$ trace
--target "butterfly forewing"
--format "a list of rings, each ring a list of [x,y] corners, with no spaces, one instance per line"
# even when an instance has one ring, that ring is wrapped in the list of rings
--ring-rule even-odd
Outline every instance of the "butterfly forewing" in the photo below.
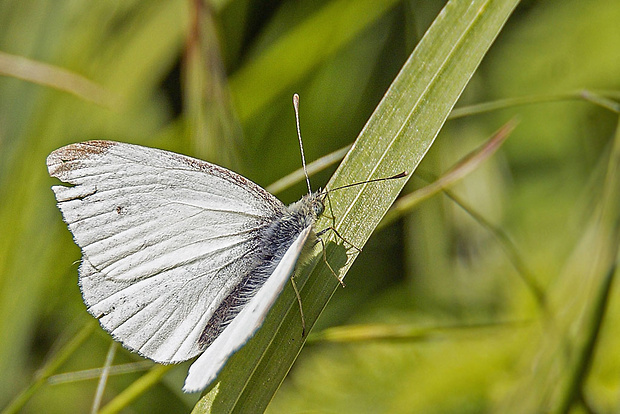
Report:
[[[203,350],[199,338],[206,324],[218,306],[256,263],[256,256],[252,254],[259,246],[259,232],[285,209],[281,202],[257,185],[233,172],[209,163],[166,151],[107,141],[91,141],[62,147],[49,155],[47,162],[50,174],[74,187],[53,186],[60,210],[83,254],[80,270],[80,285],[89,312],[99,319],[102,326],[127,347],[159,362],[177,362],[191,358]]]

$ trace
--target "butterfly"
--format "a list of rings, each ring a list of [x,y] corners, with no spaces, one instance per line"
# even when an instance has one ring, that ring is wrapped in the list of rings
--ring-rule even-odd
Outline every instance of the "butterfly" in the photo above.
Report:
[[[47,157],[47,166],[51,176],[71,185],[52,187],[64,219],[83,253],[79,271],[79,284],[87,309],[112,336],[127,348],[160,363],[178,363],[202,354],[190,368],[183,390],[190,392],[202,390],[214,379],[229,357],[257,331],[290,276],[304,248],[317,239],[312,226],[324,210],[323,193],[311,193],[288,207],[255,183],[225,168],[203,161],[167,151],[111,141],[90,141],[68,145],[56,150]]]

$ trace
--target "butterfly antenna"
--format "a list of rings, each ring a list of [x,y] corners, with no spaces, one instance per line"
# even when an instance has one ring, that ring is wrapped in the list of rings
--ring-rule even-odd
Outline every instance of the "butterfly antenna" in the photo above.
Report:
[[[300,129],[299,112],[299,95],[295,93],[293,96],[293,104],[295,113],[297,133],[301,152],[302,163],[303,169],[307,184],[309,193],[312,192],[309,178],[308,173],[306,168],[306,164],[303,146]]]
[[[400,173],[392,176],[379,178],[375,179],[367,180],[350,184],[345,185],[327,190],[325,191],[327,192],[331,192],[342,189],[360,185],[377,182],[390,180],[402,178],[407,176],[409,174],[405,171],[404,171]]]

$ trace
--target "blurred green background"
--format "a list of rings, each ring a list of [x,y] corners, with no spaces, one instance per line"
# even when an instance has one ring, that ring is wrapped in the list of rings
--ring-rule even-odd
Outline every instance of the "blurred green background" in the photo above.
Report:
[[[463,94],[459,106],[523,96],[527,104],[450,119],[405,191],[412,191],[440,175],[516,114],[520,125],[495,157],[451,189],[456,197],[515,243],[508,252],[490,229],[446,196],[436,196],[374,235],[347,276],[347,288],[338,290],[313,331],[355,323],[362,326],[403,327],[423,334],[362,341],[354,334],[343,335],[343,342],[316,339],[308,343],[270,406],[269,412],[468,413],[493,412],[620,412],[620,307],[618,288],[609,285],[617,252],[617,150],[617,106],[565,94],[585,89],[613,98],[620,85],[620,3],[603,0],[522,1]],[[86,312],[76,283],[79,253],[57,210],[45,164],[46,154],[65,144],[91,139],[110,139],[173,150],[222,164],[265,186],[301,166],[290,98],[295,91],[301,95],[301,125],[308,162],[352,143],[422,35],[442,8],[444,1],[285,1],[213,0],[89,1],[1,0],[0,9],[0,109],[0,409],[29,384],[51,355],[93,319]],[[74,375],[72,381],[45,385],[35,391],[23,412],[89,412],[98,378],[81,380]],[[163,381],[132,402],[124,412],[189,412],[199,396],[180,393],[187,366],[173,367]],[[70,373],[102,366],[112,339],[98,327],[56,373]],[[109,378],[103,402],[109,401],[144,373],[140,371]],[[277,196],[288,204],[306,192],[304,182]],[[314,189],[324,185],[335,167],[311,177]],[[120,348],[115,365],[142,360]],[[543,305],[523,279],[529,277],[546,295]],[[516,270],[510,255],[517,253],[525,269]]]

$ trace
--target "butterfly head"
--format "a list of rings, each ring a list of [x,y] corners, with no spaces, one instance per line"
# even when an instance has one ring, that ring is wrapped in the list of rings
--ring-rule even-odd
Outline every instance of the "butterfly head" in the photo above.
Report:
[[[325,210],[325,206],[324,202],[326,195],[326,193],[320,190],[319,191],[310,193],[303,198],[305,201],[308,215],[309,214],[316,220],[322,215]]]
[[[325,196],[324,192],[319,191],[310,193],[302,197],[299,201],[288,206],[287,210],[301,222],[303,226],[311,225],[325,212],[325,206],[324,202]]]
[[[326,196],[326,193],[319,190],[318,192],[309,194],[310,201],[311,203],[311,207],[316,218],[320,217],[323,213],[325,211],[325,207],[324,200]]]

